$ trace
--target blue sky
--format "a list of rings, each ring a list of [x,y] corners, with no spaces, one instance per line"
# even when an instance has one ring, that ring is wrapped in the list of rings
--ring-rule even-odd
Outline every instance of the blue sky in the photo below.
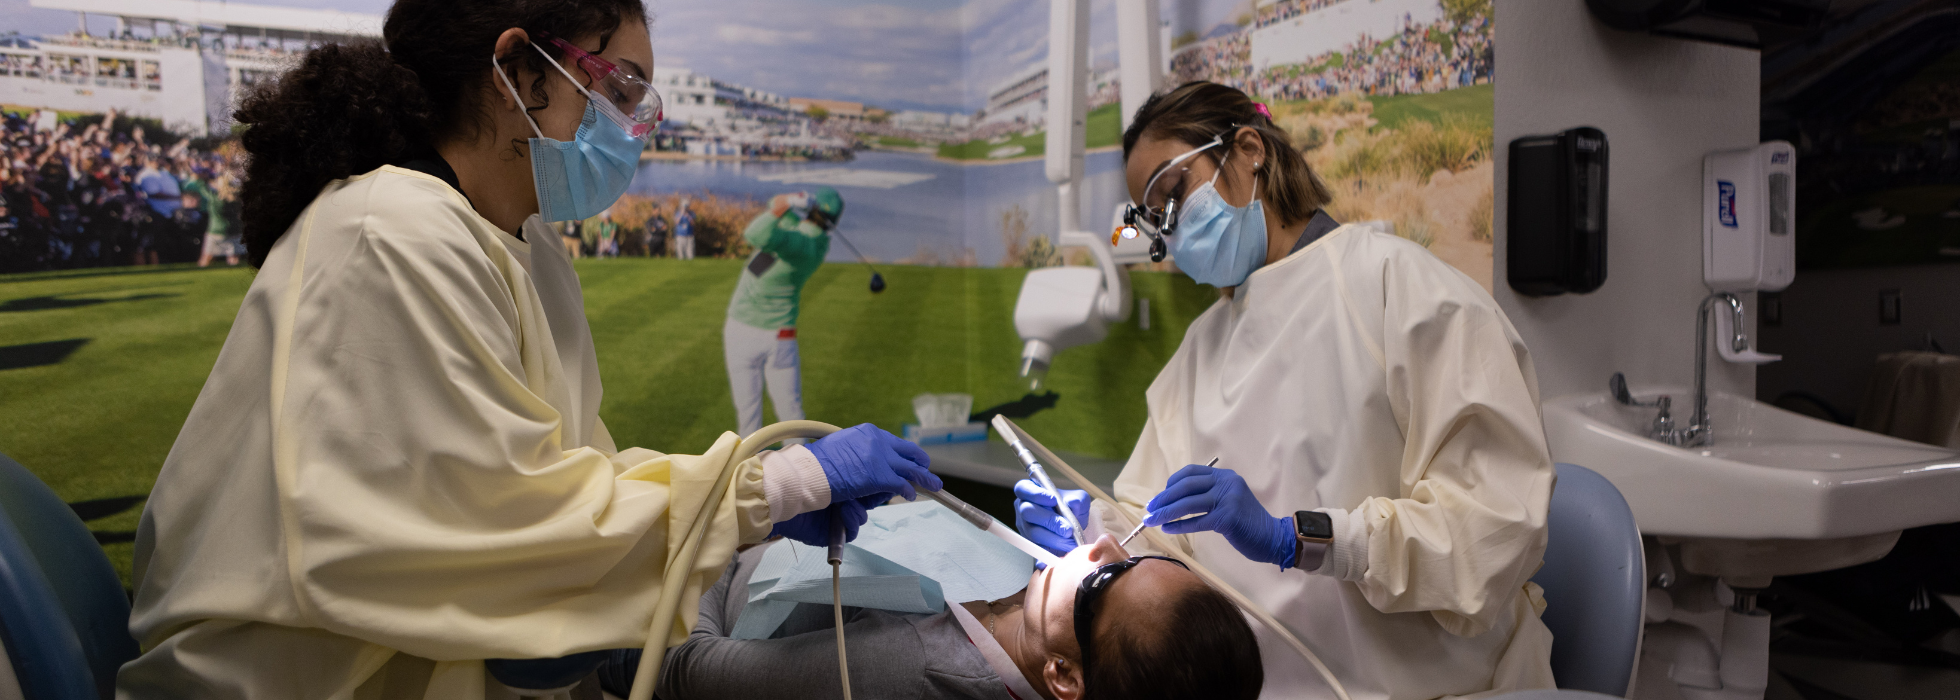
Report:
[[[724,80],[789,96],[860,101],[888,108],[971,111],[983,105],[990,88],[1046,60],[1049,0],[650,0],[657,63],[692,69]],[[1175,31],[1206,30],[1252,0],[1162,0],[1163,16]],[[15,30],[31,35],[66,32],[75,26],[73,13],[32,8],[26,0],[0,0],[0,31]],[[1114,28],[1115,0],[1091,0],[1091,64],[1112,67],[1116,59]],[[248,0],[257,4],[327,8],[381,15],[391,3],[387,0]]]

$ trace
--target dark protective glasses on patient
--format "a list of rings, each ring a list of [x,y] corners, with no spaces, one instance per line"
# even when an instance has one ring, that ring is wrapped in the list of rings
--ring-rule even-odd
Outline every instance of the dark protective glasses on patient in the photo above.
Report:
[[[1076,593],[1073,620],[1074,631],[1081,653],[1082,665],[1085,670],[1090,667],[1091,652],[1090,637],[1093,627],[1094,605],[1119,576],[1146,560],[1156,559],[1172,563],[1188,570],[1188,566],[1174,558],[1152,555],[1141,555],[1099,566],[1083,579]]]

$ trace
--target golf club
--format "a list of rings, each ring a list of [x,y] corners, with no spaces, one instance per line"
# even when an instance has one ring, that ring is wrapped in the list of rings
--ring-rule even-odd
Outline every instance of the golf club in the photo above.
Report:
[[[875,294],[883,291],[886,285],[882,276],[858,250],[855,246],[842,236],[840,231],[832,230],[831,235],[844,244],[872,273],[869,285],[869,290]]]

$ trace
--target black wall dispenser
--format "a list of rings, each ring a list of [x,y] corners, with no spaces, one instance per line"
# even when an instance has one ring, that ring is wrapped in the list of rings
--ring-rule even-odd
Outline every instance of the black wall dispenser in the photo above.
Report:
[[[1602,285],[1606,277],[1608,149],[1605,133],[1595,128],[1579,127],[1552,135],[1523,137],[1510,142],[1507,219],[1507,279],[1510,287],[1523,294],[1535,296],[1593,292]]]

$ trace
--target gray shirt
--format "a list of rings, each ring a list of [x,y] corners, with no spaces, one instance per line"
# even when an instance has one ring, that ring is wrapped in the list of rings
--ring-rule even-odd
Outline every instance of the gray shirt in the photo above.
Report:
[[[761,558],[762,546],[741,554],[700,600],[699,620],[688,639],[668,652],[656,694],[667,700],[700,700],[766,698],[841,698],[832,610],[827,607],[801,605],[769,640],[730,639],[729,635],[747,601],[749,580]],[[849,607],[844,608],[846,648],[854,699],[871,700],[887,698],[1012,700],[1003,682],[954,617],[950,610],[936,614],[904,614]]]

